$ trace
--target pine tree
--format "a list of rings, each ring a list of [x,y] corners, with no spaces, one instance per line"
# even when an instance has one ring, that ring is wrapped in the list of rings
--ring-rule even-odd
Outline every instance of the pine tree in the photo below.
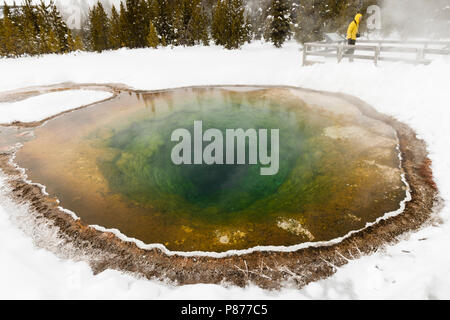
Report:
[[[192,11],[191,16],[187,25],[186,32],[186,37],[188,45],[195,45],[201,43],[206,46],[209,45],[208,24],[208,19],[205,11],[202,5],[200,0],[193,0],[192,3]]]
[[[119,27],[120,31],[119,35],[121,43],[121,47],[123,47],[128,46],[128,42],[130,37],[131,32],[128,24],[127,13],[123,2],[120,3],[119,19],[120,23],[119,22],[120,29]]]
[[[267,36],[266,40],[270,41],[278,48],[280,48],[290,35],[291,31],[290,30],[290,9],[289,4],[287,0],[273,0],[270,9],[270,22],[268,28]]]
[[[148,33],[149,27],[149,21],[146,21],[146,13],[147,3],[143,0],[126,0],[126,23],[128,31],[128,41],[127,46],[131,48],[136,48],[145,47],[147,42],[146,37]]]
[[[69,52],[74,51],[76,51],[72,48],[74,48],[75,39],[74,38],[71,31],[69,30],[67,41],[68,43],[68,50]]]
[[[12,11],[8,5],[4,5],[4,17],[0,21],[0,55],[15,56],[26,54],[62,53],[70,51],[75,48],[79,49],[84,48],[80,38],[74,39],[71,32],[62,18],[53,0],[46,3],[42,0],[39,5],[34,5],[32,0],[24,0],[23,5],[19,7],[14,5]]]
[[[302,43],[321,40],[323,39],[323,23],[324,23],[320,17],[320,2],[313,0],[304,0],[300,3],[298,17],[296,22],[295,35],[296,40]]]
[[[159,14],[158,18],[154,23],[158,33],[161,37],[161,45],[165,46],[165,45],[173,43],[173,41],[175,38],[173,25],[173,21],[174,15],[173,17],[174,5],[168,0],[157,0],[159,9]]]
[[[228,21],[227,16],[226,5],[224,1],[218,0],[213,13],[212,24],[212,37],[216,45],[225,45],[226,41],[226,29]]]
[[[80,35],[76,35],[74,41],[72,50],[75,51],[81,51],[85,50],[85,48],[84,44]]]
[[[158,0],[147,0],[147,11],[146,18],[149,22],[151,21],[154,25],[156,29],[157,33],[160,33],[161,27],[161,19],[160,12],[161,12]]]
[[[54,53],[58,53],[63,51],[67,46],[67,39],[65,39],[65,35],[62,31],[60,37],[60,30],[58,30],[59,26],[57,26],[58,22],[57,14],[53,13],[54,3],[52,2],[47,6],[42,0],[40,4],[37,8],[39,36],[38,34],[39,44],[39,53],[43,54]]]
[[[48,20],[48,15],[49,15],[47,6],[42,2],[41,2],[37,8],[38,28],[38,36],[37,36],[39,40],[38,48],[38,52],[42,54],[50,53],[50,49],[49,48],[50,46],[48,42],[48,35],[50,28],[50,24]]]
[[[49,18],[51,25],[50,27],[55,34],[57,41],[56,45],[58,48],[56,52],[66,52],[69,50],[68,39],[68,34],[69,30],[66,24],[63,20],[53,0],[51,0],[49,6]]]
[[[245,8],[242,0],[218,0],[218,1],[213,14],[212,29],[212,37],[217,45],[222,45],[228,49],[233,49],[238,48],[246,42],[251,40],[251,27],[247,22],[244,15]]]
[[[121,33],[122,33],[121,29],[121,25],[120,16],[115,7],[114,5],[111,10],[110,26],[109,39],[109,43],[111,48],[113,49],[117,49],[123,46],[123,43]]]
[[[156,29],[153,23],[151,21],[149,31],[147,38],[147,45],[150,47],[155,48],[158,46],[159,42],[159,40]]]
[[[0,41],[0,56],[5,56],[6,54],[3,43],[3,41]],[[3,39],[3,32],[4,34],[3,27],[3,19],[1,19],[0,22],[0,39]]]
[[[59,53],[60,51],[60,45],[58,37],[56,33],[55,33],[51,28],[45,36],[46,47],[47,51],[46,53]]]
[[[72,31],[69,30],[68,38],[69,50],[70,51],[80,51],[84,50],[84,46],[81,38],[80,35],[74,35]]]
[[[230,48],[238,48],[246,42],[251,42],[251,26],[247,22],[244,14],[245,10],[243,0],[231,0],[231,8],[230,13],[231,17],[231,35],[230,40],[231,38]]]
[[[186,36],[185,16],[186,10],[185,6],[186,2],[185,0],[181,0],[174,3],[173,20],[173,34],[174,38],[173,41],[174,45],[185,45],[186,43],[185,34]]]
[[[173,16],[173,30],[174,36],[173,43],[177,45],[185,45],[192,46],[201,43],[208,44],[208,32],[207,28],[208,22],[207,18],[200,0],[180,0],[174,4],[175,6]]]
[[[12,19],[12,15],[9,7],[5,2],[3,10],[2,29],[2,50],[4,55],[10,57],[18,56],[19,54],[17,46],[18,37],[18,29],[14,23]]]
[[[89,19],[90,39],[92,49],[99,52],[110,48],[109,41],[109,20],[107,15],[102,5],[99,1],[90,11],[89,15]]]
[[[156,20],[159,16],[159,12],[160,12],[159,8],[159,4],[157,0],[147,0],[146,3],[146,19],[149,21],[156,21]]]
[[[20,19],[21,31],[21,35],[23,46],[23,52],[32,55],[39,53],[39,46],[38,37],[39,33],[38,16],[36,11],[33,7],[30,0],[26,0],[24,4],[23,10]]]

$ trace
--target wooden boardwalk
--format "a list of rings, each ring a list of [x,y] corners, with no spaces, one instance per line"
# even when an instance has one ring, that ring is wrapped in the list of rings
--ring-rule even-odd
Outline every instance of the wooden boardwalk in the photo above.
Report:
[[[344,58],[366,60],[371,60],[377,65],[379,61],[398,62],[402,62],[416,64],[427,64],[431,63],[430,55],[450,55],[450,41],[408,41],[386,40],[359,40],[356,45],[347,45],[345,41],[305,43],[303,47],[303,65],[308,65],[312,63],[321,63],[318,61],[312,61],[307,58],[314,57],[336,58],[339,64]],[[349,53],[349,50],[355,50],[354,54]],[[405,57],[405,54],[409,54],[411,57]],[[363,50],[363,53],[356,53]]]

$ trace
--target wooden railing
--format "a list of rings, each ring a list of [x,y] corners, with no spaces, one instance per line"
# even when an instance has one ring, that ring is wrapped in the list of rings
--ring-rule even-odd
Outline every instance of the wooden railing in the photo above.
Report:
[[[359,40],[357,45],[347,45],[344,41],[340,42],[327,43],[325,42],[305,43],[303,47],[303,65],[307,65],[315,61],[308,61],[308,57],[316,56],[321,57],[336,58],[339,64],[344,58],[348,58],[352,61],[353,59],[372,60],[377,65],[379,61],[400,62],[419,64],[429,64],[432,60],[426,58],[427,55],[450,55],[450,42],[440,41],[407,41],[385,40]],[[409,58],[402,56],[386,56],[382,53],[412,54],[414,56]],[[349,52],[350,50],[361,51],[369,54],[358,54]],[[430,48],[430,46],[439,46],[443,48]],[[403,45],[401,46],[393,46],[395,45]]]

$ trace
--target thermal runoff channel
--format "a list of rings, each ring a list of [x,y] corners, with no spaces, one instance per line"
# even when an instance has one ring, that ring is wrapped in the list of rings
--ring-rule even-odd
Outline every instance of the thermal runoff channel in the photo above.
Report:
[[[59,116],[35,130],[35,139],[24,143],[16,158],[18,164],[26,169],[30,179],[46,186],[48,192],[60,200],[62,206],[76,213],[85,223],[118,229],[124,234],[150,244],[164,244],[169,250],[186,251],[222,251],[272,245],[283,246],[334,239],[362,227],[388,212],[397,210],[406,193],[406,187],[402,181],[395,131],[385,123],[365,116],[357,107],[339,98],[326,94],[288,88],[201,87],[144,93],[123,92],[115,99]],[[244,142],[238,142],[244,131]]]

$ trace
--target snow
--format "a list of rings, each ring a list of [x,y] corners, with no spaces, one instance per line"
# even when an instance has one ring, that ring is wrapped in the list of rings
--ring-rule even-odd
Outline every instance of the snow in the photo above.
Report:
[[[54,92],[43,94],[19,101],[6,103],[0,103],[0,123],[4,124],[16,121],[27,122],[40,121],[59,113],[79,107],[91,104],[112,97],[114,94],[105,91],[83,90],[68,90],[64,91]]]
[[[409,124],[427,143],[438,187],[446,203],[438,214],[443,224],[424,227],[417,232],[404,236],[404,240],[368,256],[352,261],[337,270],[336,274],[324,280],[311,284],[300,290],[286,288],[279,291],[266,291],[253,286],[244,289],[202,284],[178,287],[161,282],[138,279],[130,275],[110,270],[94,276],[86,263],[70,259],[61,259],[46,250],[39,249],[30,236],[26,205],[17,206],[5,197],[5,190],[0,189],[0,291],[1,298],[169,298],[244,299],[275,298],[348,298],[352,299],[377,298],[397,299],[406,298],[450,298],[450,257],[447,246],[450,236],[450,160],[448,148],[450,140],[450,93],[448,79],[450,72],[450,58],[439,58],[428,66],[416,66],[399,63],[381,63],[377,68],[371,62],[357,61],[351,64],[346,61],[338,65],[333,61],[301,68],[301,55],[298,44],[290,43],[280,50],[266,44],[254,43],[239,50],[228,51],[217,47],[206,47],[120,50],[101,53],[77,53],[15,59],[0,59],[0,68],[4,76],[0,78],[0,92],[25,87],[66,82],[85,83],[121,83],[139,89],[158,89],[197,85],[228,85],[237,84],[260,85],[289,85],[350,94],[359,97],[381,111]],[[42,227],[47,238],[51,239],[52,231]],[[33,111],[32,116],[38,111],[37,106]],[[3,181],[0,174],[0,187]]]
[[[301,62],[297,46],[293,46],[288,50],[277,50],[262,51],[260,45],[247,45],[243,51],[236,51],[223,50],[217,47],[205,47],[144,49],[108,51],[101,54],[84,52],[61,55],[50,55],[34,58],[23,58],[14,60],[0,59],[0,68],[4,74],[11,74],[15,77],[0,78],[0,90],[6,90],[24,87],[24,82],[31,86],[52,84],[65,82],[68,78],[77,83],[88,83],[93,80],[100,83],[123,83],[138,89],[162,89],[194,85],[231,84],[240,83],[265,84],[278,82],[277,79],[292,79],[298,72],[298,67]],[[271,48],[268,44],[265,48]]]

